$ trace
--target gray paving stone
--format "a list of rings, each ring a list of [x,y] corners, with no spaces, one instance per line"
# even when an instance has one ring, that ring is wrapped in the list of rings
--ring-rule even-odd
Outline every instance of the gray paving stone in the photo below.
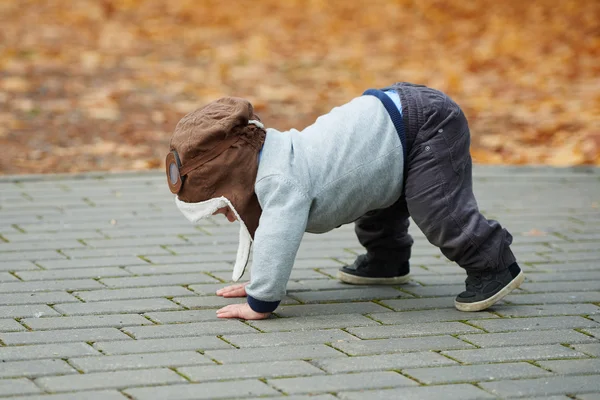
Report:
[[[540,293],[549,292],[553,293],[558,292],[566,292],[589,291],[600,291],[600,281],[576,281],[572,282],[540,282],[536,283],[530,282],[526,282],[519,288],[529,293]]]
[[[167,247],[171,252],[177,255],[196,255],[196,256],[202,252],[202,254],[217,254],[226,255],[230,257],[235,255],[237,248],[237,243],[233,242],[229,245],[225,244],[220,244],[217,246],[213,245],[207,247],[205,242],[205,246],[200,246],[196,243],[189,242],[188,240],[187,244],[180,245],[178,244],[168,244]]]
[[[330,328],[344,328],[354,326],[365,326],[380,325],[376,322],[359,314],[344,314],[342,315],[320,315],[292,318],[283,318],[258,321],[250,321],[249,324],[264,332],[289,331],[325,329]]]
[[[108,315],[69,316],[36,318],[27,318],[20,321],[30,328],[36,330],[66,329],[89,328],[96,328],[109,327],[118,328],[126,326],[141,325],[152,325],[153,323],[144,317],[137,314],[112,314]]]
[[[581,400],[598,400],[600,397],[600,391],[597,391],[599,392],[582,394],[577,395],[576,399]],[[569,398],[565,396],[567,399],[571,399]]]
[[[562,375],[581,374],[592,374],[600,372],[600,359],[581,359],[577,360],[562,360],[542,361],[537,363],[542,367]]]
[[[277,361],[290,360],[300,360],[335,357],[347,357],[346,355],[323,344],[311,344],[309,345],[290,345],[280,348],[275,351],[270,348],[251,348],[227,350],[210,350],[205,352],[205,355],[221,363],[228,364],[235,363]]]
[[[527,399],[529,400],[570,400],[573,398],[566,396],[559,395],[555,396],[549,396],[531,397]],[[578,399],[582,398],[581,397],[581,395],[576,398]]]
[[[430,322],[439,322],[462,321],[467,317],[470,319],[498,319],[497,316],[488,312],[483,312],[471,313],[467,315],[463,312],[453,309],[445,309],[441,310],[433,310],[411,311],[397,312],[375,313],[368,315],[372,318],[384,324],[408,324]]]
[[[134,277],[112,278],[105,278],[100,281],[109,287],[114,288],[145,287],[152,286],[185,285],[189,285],[197,283],[217,283],[218,281],[208,275],[201,273],[196,273],[192,274],[178,274],[156,275]]]
[[[100,391],[80,391],[72,393],[51,394],[47,395],[40,395],[19,397],[19,400],[79,400],[83,399],[88,400],[126,400],[127,398],[121,393],[115,390],[102,390]]]
[[[600,329],[598,328],[584,328],[583,331],[594,336],[595,338],[599,338],[600,340]]]
[[[559,329],[554,330],[538,331],[526,331],[502,333],[493,333],[470,335],[460,335],[461,338],[481,347],[521,346],[528,345],[539,345],[559,343],[587,343],[595,341],[595,339],[573,330]]]
[[[177,352],[168,352],[105,356],[72,358],[68,361],[79,370],[87,373],[91,372],[110,371],[130,369],[142,369],[164,367],[176,367],[206,364],[214,364],[213,361],[197,352],[193,351],[181,351]]]
[[[17,379],[4,379],[0,380],[0,397],[1,397],[30,394],[37,393],[42,393],[42,390],[38,387],[31,381],[25,378],[19,378]]]
[[[433,384],[466,382],[476,382],[509,379],[516,379],[537,377],[544,376],[551,376],[552,374],[545,370],[523,362],[518,363],[509,363],[478,365],[445,366],[430,368],[404,369],[403,373],[425,384]]]
[[[11,333],[0,333],[0,340],[8,346],[13,345],[53,343],[70,342],[91,342],[103,340],[116,340],[129,338],[129,337],[115,328],[90,328],[88,329],[54,330],[42,331],[19,332]]]
[[[294,293],[310,291],[321,290],[332,290],[347,289],[348,285],[338,280],[334,279],[317,279],[313,280],[296,280],[298,281],[291,280],[288,282],[287,289],[288,294],[293,295]]]
[[[7,261],[9,262],[0,261],[0,271],[6,271],[29,270],[40,270],[40,268],[31,261]]]
[[[0,332],[14,332],[25,331],[26,329],[25,327],[15,320],[13,319],[0,319]]]
[[[10,261],[23,261],[27,260],[31,261],[46,260],[66,260],[66,257],[54,250],[39,250],[37,251],[15,252],[8,253],[4,253],[2,256],[3,261],[7,262]]]
[[[141,246],[118,248],[103,248],[99,249],[95,248],[69,249],[64,249],[61,252],[72,259],[77,259],[86,262],[81,264],[73,263],[74,267],[78,267],[87,268],[87,259],[104,259],[109,258],[112,256],[113,260],[110,264],[111,265],[117,260],[121,260],[122,257],[127,257],[131,256],[135,258],[127,258],[133,261],[131,262],[127,262],[117,261],[125,265],[147,264],[138,256],[155,255],[160,255],[171,254],[168,250],[155,244],[154,246]],[[90,260],[89,263],[94,262]]]
[[[48,359],[67,358],[73,356],[94,355],[98,355],[99,353],[86,343],[72,343],[64,344],[52,344],[0,347],[0,360],[4,361],[35,360]]]
[[[290,277],[290,279],[295,280],[314,280],[329,279],[329,277],[325,275],[318,271],[307,269],[300,269],[298,270],[292,270]],[[225,282],[231,282],[232,268],[228,270],[211,272],[211,275]],[[243,280],[250,280],[250,269],[247,269],[245,274],[240,278]]]
[[[13,275],[9,274],[11,273],[4,272],[0,272],[0,282],[19,282],[19,279]]]
[[[268,397],[269,400],[337,400],[338,398],[330,394],[323,394],[321,395],[294,395],[290,396],[272,397]],[[263,397],[259,398],[250,398],[247,400],[262,400],[265,398]]]
[[[227,398],[244,398],[248,396],[266,396],[280,394],[280,393],[259,380],[242,380],[233,382],[215,382],[180,385],[173,385],[161,387],[145,388],[128,389],[123,392],[137,400],[165,399],[174,400],[197,400]]]
[[[377,313],[390,312],[390,310],[375,303],[369,302],[352,302],[348,303],[326,304],[297,305],[281,306],[274,312],[281,317],[303,317],[315,315],[329,315],[352,314],[360,314]]]
[[[199,247],[197,254],[183,255],[150,255],[146,258],[153,264],[173,264],[201,262],[205,263],[212,262],[235,262],[235,253],[203,253]]]
[[[430,336],[403,338],[391,338],[368,340],[333,342],[332,346],[350,355],[364,355],[383,354],[399,352],[407,352],[441,350],[470,349],[475,347],[451,336],[446,335],[444,336]]]
[[[500,306],[494,306],[492,310],[505,317],[532,317],[558,315],[583,315],[600,314],[600,307],[592,304],[549,304],[533,305],[529,306],[525,305],[510,305],[504,304]]]
[[[51,308],[46,305],[15,305],[13,306],[0,306],[0,318],[17,318],[34,317],[38,318],[42,316],[56,316],[61,315]]]
[[[550,253],[546,255],[550,258],[550,260],[558,262],[587,261],[596,261],[600,260],[600,252],[596,251],[592,251],[588,252],[585,252],[574,252]],[[598,240],[598,238],[594,236],[587,236],[592,240]],[[568,236],[573,236],[572,234]],[[597,236],[600,237],[600,235]]]
[[[181,337],[205,335],[215,335],[225,333],[256,333],[256,330],[238,320],[224,320],[194,323],[163,325],[128,327],[121,329],[137,339],[146,339],[172,337]]]
[[[600,323],[600,316],[598,315],[587,315],[587,318],[594,321],[598,323]]]
[[[52,291],[67,290],[69,291],[87,289],[98,289],[105,288],[105,286],[98,282],[92,279],[70,279],[72,280],[41,281],[19,282],[0,283],[0,293],[22,293]]]
[[[200,295],[205,296],[215,296],[217,290],[229,285],[221,282],[212,282],[214,283],[209,283],[190,285],[189,284],[188,289],[193,291]],[[242,280],[236,283],[242,283],[248,280]]]
[[[333,301],[358,300],[391,299],[405,297],[410,297],[407,295],[390,287],[369,287],[367,288],[352,288],[337,290],[326,290],[310,292],[301,292],[290,294],[293,297],[304,303],[313,303]]]
[[[193,310],[191,311],[187,310],[185,311],[178,311],[156,312],[145,313],[144,315],[157,323],[162,324],[205,321],[214,321],[218,320],[215,310]]]
[[[571,346],[576,350],[590,355],[596,357],[600,357],[600,343],[593,343],[589,344],[575,344]]]
[[[454,384],[452,385],[428,386],[378,390],[374,390],[351,392],[342,392],[338,393],[338,397],[345,400],[362,400],[366,399],[373,400],[387,400],[391,399],[414,400],[437,400],[441,399],[448,400],[468,400],[495,399],[496,397],[472,385],[466,384]]]
[[[134,354],[141,353],[182,351],[187,350],[202,351],[212,349],[232,349],[233,346],[214,336],[198,336],[196,337],[186,337],[185,340],[178,338],[145,339],[120,341],[100,342],[93,343],[94,348],[108,355]]]
[[[49,270],[60,269],[81,269],[107,267],[121,267],[135,265],[147,265],[147,262],[135,256],[118,256],[114,255],[112,256],[108,255],[105,257],[91,258],[80,258],[56,261],[57,260],[42,260],[38,262],[42,267]],[[90,253],[87,253],[89,257]]]
[[[463,285],[466,278],[466,274],[462,273],[453,275],[442,275],[444,276],[434,275],[412,276],[412,272],[411,270],[412,281],[419,282],[419,284],[426,286],[431,285],[435,287],[445,285]],[[402,289],[406,289],[408,285],[402,285]]]
[[[520,331],[522,330],[533,331],[553,329],[563,329],[586,328],[600,327],[598,323],[579,316],[560,316],[556,317],[515,318],[509,319],[485,320],[471,320],[467,322],[483,329],[489,332],[497,332]]]
[[[59,359],[42,359],[39,360],[1,362],[2,367],[0,370],[0,378],[17,378],[22,377],[33,378],[51,375],[58,375],[75,374],[78,372],[64,361]]]
[[[99,314],[143,312],[165,310],[181,310],[180,306],[164,298],[156,298],[152,299],[119,300],[111,301],[107,301],[73,304],[69,303],[65,304],[60,304],[54,305],[55,309],[66,315],[76,315]]]
[[[120,300],[139,299],[163,297],[186,296],[197,296],[195,293],[181,286],[154,286],[156,287],[142,288],[112,289],[96,290],[74,292],[73,294],[86,302],[90,302],[112,300]]]
[[[92,247],[97,248],[133,247],[143,245],[145,246],[150,245],[166,245],[183,244],[187,242],[185,240],[175,235],[170,236],[166,236],[135,238],[102,239],[98,239],[86,240],[86,244]]]
[[[411,294],[420,297],[444,297],[448,296],[455,295],[465,290],[464,282],[463,284],[449,285],[442,285],[420,286],[410,286],[404,287],[402,288]]]
[[[226,334],[223,338],[234,345],[241,348],[254,347],[265,347],[284,346],[292,343],[296,345],[303,344],[334,343],[344,341],[359,341],[359,339],[339,329],[327,329],[325,330],[317,330],[294,332],[281,332],[269,333],[232,335]]]
[[[597,272],[598,268],[597,260],[590,260],[588,261],[573,261],[566,263],[541,263],[535,265],[536,270],[541,271],[545,271],[553,273],[565,273],[565,271],[574,272]]]
[[[268,379],[267,383],[286,393],[296,394],[309,393],[335,392],[343,390],[361,390],[377,388],[385,388],[401,386],[417,386],[415,382],[395,372],[383,371],[385,372],[366,372],[350,374],[341,374],[322,376],[292,378]]]
[[[459,322],[434,322],[430,323],[418,323],[407,325],[381,326],[348,328],[348,332],[363,339],[420,336],[448,334],[457,334],[464,333],[481,332],[481,330]]]
[[[454,300],[455,296],[451,297],[444,297],[428,298],[410,299],[382,300],[381,304],[391,308],[396,311],[415,310],[438,309],[454,308]]]
[[[531,272],[526,275],[527,280],[533,282],[555,282],[557,283],[573,281],[589,281],[596,280],[600,279],[600,271],[595,271],[579,271],[557,272]]]
[[[584,376],[556,376],[544,378],[502,381],[481,383],[480,386],[491,393],[501,396],[523,397],[534,396],[543,396],[561,394],[573,394],[593,392],[600,392],[600,375],[588,375]]]
[[[225,271],[230,273],[232,270],[232,265],[228,263],[190,263],[192,264],[161,265],[150,265],[126,267],[128,271],[135,275],[149,275],[193,273],[212,271]]]
[[[553,243],[552,246],[555,249],[562,251],[570,252],[587,251],[598,251],[598,246],[596,241],[592,242],[567,242]]]
[[[444,351],[441,353],[461,362],[468,363],[502,362],[532,360],[564,359],[575,358],[586,358],[585,354],[580,351],[576,351],[558,344],[551,344],[547,345],[521,346],[502,347],[466,350],[456,350]]]
[[[458,363],[445,357],[433,352],[415,352],[417,353],[395,354],[386,354],[378,355],[316,360],[311,361],[316,365],[329,373],[364,372],[371,371],[394,370],[399,370],[407,368],[426,367],[433,366],[454,365]]]
[[[0,304],[7,305],[36,304],[48,304],[72,302],[79,303],[80,301],[69,293],[63,291],[61,292],[52,292],[30,293],[6,294],[0,294]]]
[[[83,248],[86,246],[79,241],[64,239],[62,240],[40,241],[14,242],[0,243],[0,252],[18,251],[50,250],[59,250],[77,248]]]
[[[97,267],[99,268],[73,269],[59,269],[44,271],[20,271],[14,272],[18,277],[25,281],[41,281],[67,279],[90,278],[110,277],[127,276],[132,275],[127,271],[117,267]]]
[[[591,291],[582,293],[576,292],[545,293],[541,294],[515,294],[506,299],[511,303],[516,304],[535,304],[568,303],[595,303],[600,302],[600,291]]]
[[[104,372],[84,374],[53,377],[45,377],[36,379],[36,384],[48,391],[55,392],[63,392],[80,390],[101,389],[119,389],[138,386],[167,384],[184,382],[186,380],[171,370],[162,368],[163,369],[153,369],[125,371]]]
[[[254,363],[232,364],[222,365],[198,366],[178,368],[177,371],[192,381],[199,382],[232,379],[266,378],[299,376],[310,375],[322,375],[324,372],[305,361],[297,360],[289,361],[274,361]]]

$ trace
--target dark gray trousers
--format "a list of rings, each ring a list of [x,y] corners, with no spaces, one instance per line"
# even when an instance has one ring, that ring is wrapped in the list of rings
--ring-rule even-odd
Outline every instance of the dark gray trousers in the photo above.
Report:
[[[468,271],[504,268],[516,261],[511,249],[512,235],[496,221],[487,219],[480,213],[472,188],[472,162],[469,150],[470,144],[470,134],[467,121],[460,107],[442,92],[423,86],[400,82],[382,90],[397,89],[401,99],[403,118],[406,132],[407,158],[405,162],[404,189],[402,197],[391,207],[370,212],[355,222],[355,231],[360,242],[371,256],[388,261],[409,261],[413,240],[408,233],[409,215],[431,243],[439,248],[444,255]]]

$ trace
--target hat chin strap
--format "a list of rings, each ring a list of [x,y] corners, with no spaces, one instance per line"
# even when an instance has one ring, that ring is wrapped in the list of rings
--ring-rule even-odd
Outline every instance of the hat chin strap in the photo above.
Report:
[[[202,219],[212,216],[214,212],[221,208],[228,207],[234,212],[240,224],[239,239],[239,244],[238,248],[232,276],[232,281],[238,281],[243,275],[249,260],[251,245],[252,247],[252,239],[244,222],[229,200],[224,197],[220,197],[197,203],[189,203],[181,201],[175,195],[175,201],[178,208],[189,221],[193,223],[197,223]]]

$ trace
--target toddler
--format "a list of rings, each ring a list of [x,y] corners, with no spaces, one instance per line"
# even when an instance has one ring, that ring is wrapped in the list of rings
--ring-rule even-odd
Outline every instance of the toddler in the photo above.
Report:
[[[253,262],[250,283],[221,288],[216,294],[226,297],[247,296],[247,303],[229,305],[216,312],[220,318],[266,319],[278,306],[284,296],[296,254],[304,232],[323,233],[353,221],[359,242],[367,250],[351,265],[342,267],[338,274],[339,280],[352,284],[399,285],[409,280],[409,263],[413,239],[408,233],[409,215],[429,241],[467,272],[466,289],[455,298],[455,307],[462,311],[479,311],[490,307],[520,285],[524,276],[510,248],[512,237],[500,224],[481,215],[472,188],[472,164],[469,152],[470,138],[468,123],[460,107],[442,92],[420,85],[401,82],[381,90],[369,89],[360,96],[320,117],[302,131],[293,129],[282,132],[264,126],[247,100],[233,97],[222,98],[188,114],[178,123],[172,138],[166,164],[168,182],[179,209],[192,222],[217,213],[225,214],[229,221],[239,220],[240,240],[233,276],[234,282],[242,276],[252,248]]]

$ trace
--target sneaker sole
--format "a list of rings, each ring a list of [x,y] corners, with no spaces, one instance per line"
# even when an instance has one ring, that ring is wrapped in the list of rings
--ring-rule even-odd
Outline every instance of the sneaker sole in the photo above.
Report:
[[[394,285],[407,283],[411,279],[409,274],[402,276],[387,278],[374,278],[357,276],[343,272],[344,271],[338,271],[337,278],[341,281],[349,284],[366,285]]]
[[[522,270],[510,283],[497,293],[491,297],[487,299],[477,302],[469,303],[465,303],[459,302],[455,300],[455,306],[459,311],[470,312],[482,311],[490,307],[500,300],[502,299],[515,289],[519,287],[523,283],[524,279],[524,274]]]

